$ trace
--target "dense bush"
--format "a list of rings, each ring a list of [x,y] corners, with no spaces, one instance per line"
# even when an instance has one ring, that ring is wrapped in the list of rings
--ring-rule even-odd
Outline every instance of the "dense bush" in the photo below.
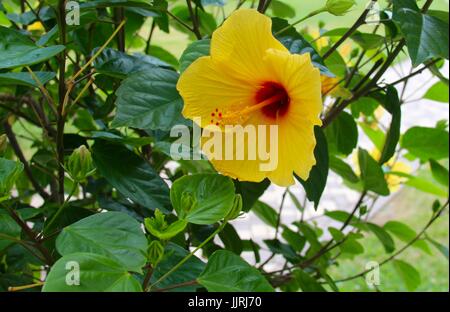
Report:
[[[343,259],[362,256],[368,234],[377,236],[386,251],[370,267],[344,279],[368,278],[376,287],[378,266],[394,265],[409,291],[418,288],[421,273],[397,256],[410,247],[426,253],[438,250],[448,256],[448,249],[427,234],[428,228],[448,210],[448,115],[433,127],[414,126],[401,132],[402,111],[409,110],[403,93],[410,80],[425,73],[434,75],[436,82],[423,97],[448,105],[448,74],[443,72],[448,56],[448,12],[435,10],[432,0],[373,1],[357,9],[353,0],[317,1],[317,11],[301,12],[282,0],[160,0],[70,1],[44,0],[2,0],[0,10],[0,290],[85,291],[283,291],[339,291],[339,282],[328,272]],[[278,169],[265,171],[254,168],[263,161],[215,160],[202,142],[203,157],[193,139],[182,145],[173,132],[193,134],[202,130],[191,122],[196,116],[204,118],[199,124],[205,133],[210,123],[222,134],[224,125],[279,124]],[[376,225],[370,217],[378,198],[391,196],[403,186],[437,197],[430,210],[431,218],[419,230],[395,220]],[[325,212],[325,218],[335,220],[328,229],[304,217],[305,210],[317,209],[331,171],[342,179],[341,187],[360,193],[353,206]],[[272,240],[241,239],[233,223],[250,212],[255,214],[275,232]],[[180,59],[154,43],[154,34],[174,40],[187,35],[190,41]],[[343,18],[351,9],[361,15],[347,29],[309,22],[313,16]],[[280,207],[271,207],[259,200],[272,183],[285,187]],[[301,219],[286,225],[281,216],[287,199],[300,211]],[[412,69],[393,82],[385,77],[399,62],[412,63]],[[298,198],[296,189],[304,190],[305,198]]]

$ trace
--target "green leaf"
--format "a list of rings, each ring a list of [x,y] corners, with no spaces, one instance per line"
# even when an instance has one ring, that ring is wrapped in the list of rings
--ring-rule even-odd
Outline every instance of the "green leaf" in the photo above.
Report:
[[[118,212],[106,212],[96,214],[81,220],[63,229],[56,241],[56,247],[59,253],[64,256],[79,252],[93,253],[103,255],[120,263],[122,267],[130,271],[140,272],[146,261],[147,240],[138,222],[126,214]]]
[[[425,238],[434,245],[444,256],[448,261],[449,259],[449,251],[448,247],[443,245],[435,240],[429,237]]]
[[[283,229],[282,236],[291,247],[297,252],[301,252],[303,249],[306,243],[306,239],[298,233],[292,230],[286,226],[283,226]]]
[[[361,113],[365,115],[366,116],[372,116],[377,108],[378,108],[379,104],[375,99],[367,97],[362,97],[356,101],[351,104],[351,110],[352,114],[355,118],[359,117]]]
[[[329,158],[330,165],[330,169],[332,170],[339,175],[345,180],[349,181],[351,183],[357,183],[359,182],[359,178],[357,176],[354,172],[350,165],[349,165],[341,159],[333,155],[330,155],[330,160]]]
[[[165,219],[165,215],[158,209],[155,209],[154,217],[150,218],[146,218],[144,223],[147,230],[154,236],[161,240],[168,240],[176,236],[186,228],[187,224],[186,220],[177,220],[169,225]]]
[[[270,7],[274,16],[281,18],[294,18],[296,14],[295,9],[290,5],[286,3],[277,0],[273,0],[270,4]]]
[[[298,269],[293,271],[294,276],[296,281],[299,285],[303,292],[326,292],[326,291],[321,284],[320,284],[312,277],[307,273],[300,269]]]
[[[412,154],[418,157],[423,161],[427,161],[431,158],[437,160],[448,158],[449,152],[449,135],[448,131],[433,128],[421,127],[412,127],[404,134],[401,143],[402,147],[408,150]]]
[[[202,274],[198,277],[197,281],[206,288],[209,292],[270,292],[274,291],[270,284],[258,270],[250,265],[238,256],[228,251],[220,250],[214,253],[210,258],[205,269]]]
[[[256,214],[259,218],[267,224],[273,227],[276,227],[278,222],[278,215],[276,211],[271,207],[263,202],[259,201],[257,201],[252,208],[252,212]]]
[[[382,227],[386,230],[391,233],[403,242],[408,243],[416,238],[417,234],[412,228],[405,224],[397,221],[389,221]],[[428,246],[424,240],[419,240],[412,246],[421,249],[429,254],[430,251]]]
[[[377,49],[378,48],[384,44],[386,40],[385,37],[375,34],[369,33],[355,32],[351,37],[351,39],[357,43],[362,49],[367,50]]]
[[[309,177],[307,181],[305,181],[300,178],[296,176],[297,180],[302,184],[305,190],[307,197],[310,201],[314,202],[315,209],[317,209],[320,199],[325,188],[328,177],[329,167],[329,159],[328,146],[326,138],[321,127],[316,126],[315,128],[316,146],[314,152],[315,157],[316,161],[316,165],[312,169]]]
[[[129,55],[111,48],[107,48],[95,59],[94,66],[97,72],[106,75],[116,78],[123,79],[134,73],[141,71],[151,71],[155,67],[171,67],[168,64],[152,56],[135,54],[136,55]],[[98,48],[93,50],[94,54]]]
[[[296,31],[295,28],[292,27],[286,30],[276,38],[292,53],[295,54],[301,54],[308,53],[310,54],[313,65],[319,69],[320,69],[321,73],[327,76],[333,77],[335,76],[325,65],[324,61],[320,55],[305,38]],[[289,23],[285,20],[281,19],[275,16],[272,20],[272,30],[274,34],[289,26]]]
[[[296,253],[292,246],[289,245],[281,242],[277,239],[273,239],[269,240],[264,240],[264,242],[272,253],[282,255],[285,259],[294,264],[299,263],[301,259]]]
[[[404,282],[408,291],[413,291],[417,289],[420,285],[421,281],[420,273],[412,266],[408,263],[404,261],[395,259],[392,262],[392,263],[394,267]]]
[[[6,211],[2,210],[0,210],[0,252],[1,251],[13,243],[15,243],[13,241],[8,239],[4,238],[1,234],[6,235],[12,238],[19,239],[20,237],[21,232],[21,228],[9,215]]]
[[[384,173],[382,169],[378,163],[372,158],[366,150],[360,148],[358,152],[358,156],[361,173],[361,179],[363,183],[365,191],[372,191],[380,195],[386,196],[390,194],[385,177]]]
[[[181,98],[176,89],[176,85],[178,80],[178,74],[173,71],[156,67],[150,70],[135,73],[123,81],[116,93],[117,97],[116,105],[117,111],[115,118],[112,123],[111,127],[133,127],[141,129],[161,130],[164,131],[169,130],[176,124],[184,123],[184,119],[181,114],[183,103]]]
[[[9,73],[0,73],[0,85],[18,85],[34,87],[39,87],[36,81],[32,77],[30,73],[20,72],[13,72]],[[55,77],[55,73],[51,72],[34,72],[34,73],[41,83],[44,85]]]
[[[395,155],[396,148],[400,138],[401,116],[400,100],[398,96],[397,90],[392,86],[388,86],[386,96],[386,101],[384,104],[385,108],[389,111],[392,116],[390,126],[386,138],[379,162],[381,165],[387,162]]]
[[[449,40],[448,23],[440,19],[433,16],[421,13],[419,8],[414,0],[395,0],[393,8],[393,19],[400,27],[405,37],[409,53],[414,67],[429,60],[434,57],[438,57],[449,58]]]
[[[203,272],[205,265],[201,260],[194,256],[192,256],[175,271],[162,281],[155,285],[155,289],[168,287],[172,285],[188,282],[194,280]],[[187,256],[189,252],[175,243],[168,243],[165,249],[163,258],[154,269],[151,280],[151,284],[155,282]],[[175,292],[190,292],[195,291],[200,287],[197,285],[193,285],[174,289]]]
[[[201,224],[205,225],[212,224],[222,219],[228,215],[233,206],[235,194],[234,186],[232,180],[227,177],[215,174],[196,174],[198,175],[185,176],[175,181],[172,186],[170,193],[170,198],[173,206],[176,211],[179,218],[195,224]]]
[[[142,290],[140,283],[128,271],[122,264],[109,257],[103,255],[88,253],[75,253],[64,256],[55,263],[47,277],[43,288],[43,292],[141,292]],[[72,285],[76,280],[76,275],[79,271],[79,285]]]
[[[211,40],[209,39],[202,39],[204,40],[199,40],[192,43],[191,43],[183,53],[180,59],[180,72],[184,72],[193,62],[199,58],[204,56],[208,56],[210,53],[210,44]]]
[[[243,205],[242,211],[247,212],[253,207],[258,200],[264,193],[270,185],[270,180],[266,179],[261,182],[245,182],[236,180],[234,181],[236,190],[236,193],[242,195]]]
[[[377,128],[375,129],[366,124],[362,123],[359,123],[359,125],[364,132],[379,151],[383,150],[384,146],[384,144],[386,141],[386,137],[384,133],[384,132]]]
[[[369,230],[378,238],[383,245],[387,253],[392,253],[395,249],[395,243],[391,236],[386,230],[379,226],[373,223],[364,223],[368,230]]]
[[[169,190],[163,179],[159,176],[147,162],[123,146],[111,143],[101,140],[97,140],[93,147],[93,158],[99,173],[103,177],[122,194],[147,209],[153,210],[158,208],[166,212],[171,210],[169,198]]]
[[[345,155],[349,155],[357,145],[358,137],[358,131],[356,123],[354,119],[351,115],[346,112],[341,112],[338,116],[329,127],[326,128],[325,132],[330,149],[330,150],[334,150]]]
[[[219,236],[224,245],[227,250],[229,250],[238,255],[242,253],[243,249],[243,243],[238,233],[232,225],[228,223],[219,234]]]
[[[448,104],[449,102],[449,86],[441,81],[435,83],[426,93],[423,98],[427,99]]]
[[[355,239],[354,235],[348,234],[347,238],[341,231],[331,227],[328,229],[333,238],[335,242],[339,242],[340,243],[339,248],[340,249],[342,253],[346,253],[348,254],[355,255],[364,253],[364,247]]]
[[[23,164],[21,162],[9,160],[4,158],[0,158],[0,202],[2,202],[5,198],[9,197],[9,193],[13,187],[16,181],[19,177],[24,168]]]
[[[63,51],[65,47],[61,45],[57,45],[48,47],[39,47],[27,36],[18,31],[0,26],[0,69],[14,68],[24,66],[36,64],[49,59]]]
[[[389,172],[386,174],[392,174],[409,179],[403,184],[415,188],[423,192],[443,197],[448,197],[448,190],[444,188],[443,188],[438,184],[436,184],[424,178],[414,176],[400,172]]]
[[[449,185],[449,172],[447,168],[446,168],[436,161],[432,159],[429,160],[432,174],[435,180],[442,184],[443,185],[448,187]]]
[[[161,47],[157,46],[151,45],[149,49],[149,55],[150,55],[168,64],[169,64],[175,68],[179,68],[179,63],[177,58],[172,54],[168,51]]]

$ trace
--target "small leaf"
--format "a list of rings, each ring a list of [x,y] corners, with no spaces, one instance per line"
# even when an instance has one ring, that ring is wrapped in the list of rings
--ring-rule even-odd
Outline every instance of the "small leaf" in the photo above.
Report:
[[[394,267],[404,282],[408,290],[409,291],[413,291],[417,289],[420,285],[421,281],[420,273],[412,266],[408,263],[404,261],[394,259],[392,263],[393,263]]]
[[[443,185],[448,187],[449,185],[449,170],[443,166],[438,162],[432,159],[429,160],[432,174],[435,180],[437,181]]]
[[[330,169],[332,170],[343,178],[351,183],[358,183],[359,179],[353,170],[350,165],[349,165],[341,159],[335,156],[331,155],[330,156]]]
[[[214,253],[210,258],[204,271],[196,280],[210,292],[274,292],[273,288],[260,272],[255,268],[250,265],[238,256],[228,251],[220,250]]]
[[[390,194],[385,178],[384,173],[382,169],[378,163],[370,156],[368,152],[363,149],[359,149],[358,156],[361,173],[361,180],[363,181],[364,189],[367,191],[372,191],[376,193],[381,195],[386,196]]]
[[[402,32],[405,37],[409,53],[414,67],[429,60],[434,57],[438,57],[449,58],[449,49],[448,44],[449,40],[448,23],[440,19],[430,15],[422,13],[414,0],[398,0],[393,2],[393,19],[400,27]]]
[[[394,241],[388,232],[384,229],[377,225],[373,223],[365,223],[365,225],[371,232],[375,234],[375,235],[380,241],[383,245],[387,253],[392,253],[395,249],[395,245]]]
[[[203,39],[205,40],[200,40],[196,41],[189,45],[185,51],[183,53],[180,59],[180,71],[181,73],[185,71],[194,61],[203,56],[208,56],[210,53],[210,42],[212,42],[208,39]]]
[[[447,104],[449,103],[449,86],[447,85],[441,81],[440,81],[436,83],[427,91],[427,92],[424,96],[425,99],[434,100],[432,101],[441,102]]]
[[[346,112],[342,112],[333,122],[330,126],[326,128],[325,132],[330,149],[330,150],[334,150],[345,155],[349,155],[357,145],[358,137],[358,131],[357,126],[354,119],[351,115]]]
[[[387,90],[386,97],[386,101],[384,104],[385,108],[389,111],[392,116],[390,126],[386,138],[379,162],[381,165],[387,162],[395,155],[396,148],[400,138],[401,116],[400,100],[397,91],[393,86],[389,86]]]
[[[294,270],[293,272],[295,279],[299,285],[303,292],[326,292],[322,285],[321,285],[312,277],[308,274],[302,270],[298,269],[299,270]]]
[[[20,85],[34,87],[39,87],[36,81],[32,77],[30,73],[20,72],[13,72],[9,73],[0,73],[0,85]],[[34,73],[42,85],[47,83],[55,77],[55,73],[51,72],[34,72]]]
[[[278,222],[278,215],[276,211],[273,208],[266,204],[260,201],[257,201],[254,206],[253,206],[251,211],[256,214],[259,218],[267,224],[273,227],[276,227]]]
[[[27,36],[16,30],[7,28],[0,26],[0,69],[5,69],[33,65],[49,59],[62,52],[65,48],[63,45],[58,45],[47,47],[39,47]]]
[[[326,186],[329,170],[329,159],[328,146],[326,138],[321,127],[316,126],[315,128],[316,146],[314,152],[315,157],[316,161],[316,165],[312,169],[309,177],[307,181],[305,181],[300,178],[296,176],[297,180],[302,184],[306,192],[307,197],[310,201],[314,202],[315,209],[317,209],[320,201],[320,199]]]

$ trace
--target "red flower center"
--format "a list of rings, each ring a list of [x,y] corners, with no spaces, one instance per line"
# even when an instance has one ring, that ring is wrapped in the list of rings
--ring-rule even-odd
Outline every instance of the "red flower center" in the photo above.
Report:
[[[281,84],[274,82],[264,82],[256,93],[255,98],[256,103],[260,103],[267,100],[272,98],[275,99],[271,104],[261,108],[262,112],[268,117],[275,119],[283,116],[287,113],[289,106],[290,102],[290,98],[285,88]]]

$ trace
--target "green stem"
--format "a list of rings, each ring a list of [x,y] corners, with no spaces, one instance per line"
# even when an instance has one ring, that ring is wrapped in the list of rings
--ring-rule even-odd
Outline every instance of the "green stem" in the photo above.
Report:
[[[292,28],[298,24],[306,20],[319,14],[327,11],[327,9],[325,7],[314,11],[310,13],[306,16],[298,20],[284,28],[275,33],[275,36],[277,36]]]
[[[225,220],[214,232],[193,251],[184,258],[176,265],[170,270],[161,277],[154,283],[148,287],[145,291],[150,291],[154,286],[158,284],[165,279],[174,272],[193,256],[196,252],[202,248],[220,232],[221,232],[226,225],[227,224],[227,220]]]
[[[62,212],[67,205],[70,200],[74,194],[78,187],[78,182],[74,182],[72,189],[69,194],[69,195],[62,205],[61,205],[57,211],[53,216],[48,223],[44,228],[43,233],[46,233],[47,231],[55,221]]]

